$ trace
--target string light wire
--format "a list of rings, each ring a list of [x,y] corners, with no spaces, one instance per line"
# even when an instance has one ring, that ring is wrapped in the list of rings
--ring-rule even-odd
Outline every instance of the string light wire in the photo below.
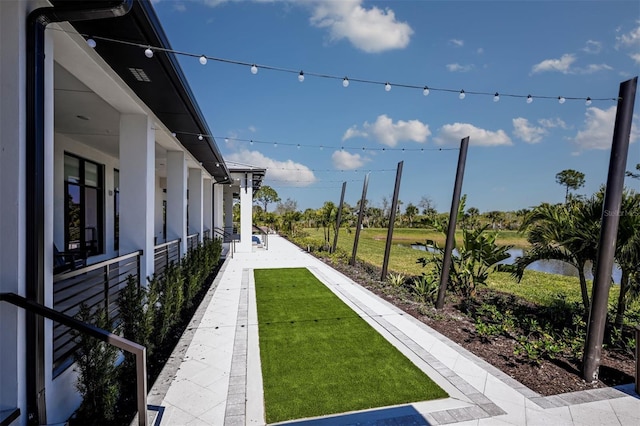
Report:
[[[265,64],[224,58],[198,53],[194,53],[123,40],[100,36],[79,33],[86,39],[91,39],[95,42],[100,41],[115,43],[139,48],[151,59],[154,53],[164,52],[182,56],[194,58],[202,63],[207,60],[239,66],[250,67],[253,74],[256,74],[258,69],[294,74],[299,77],[301,76],[300,68],[295,69]],[[391,86],[409,89],[417,89],[426,96],[432,91],[454,93],[462,97],[466,95],[475,95],[495,97],[496,92],[474,91],[431,86],[391,82],[387,80],[375,80],[352,77],[348,77],[309,71],[304,71],[303,76],[337,80],[342,81],[345,88],[352,82],[382,86],[389,90]],[[498,91],[500,97],[520,98],[525,99],[529,104],[534,99],[559,100],[561,97],[563,101],[583,101],[587,106],[596,101],[618,101],[618,98],[595,98],[587,96],[575,96],[577,97],[505,93]],[[54,30],[72,33],[71,31],[49,27]]]

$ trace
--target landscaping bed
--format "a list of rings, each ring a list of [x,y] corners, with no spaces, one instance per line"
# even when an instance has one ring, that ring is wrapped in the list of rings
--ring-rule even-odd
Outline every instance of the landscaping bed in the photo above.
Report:
[[[493,305],[503,309],[507,306],[520,317],[534,319],[549,315],[549,308],[532,303],[513,295],[486,288],[480,289],[476,294],[473,306],[463,306],[459,298],[448,293],[445,307],[440,311],[427,304],[414,301],[405,289],[393,287],[389,283],[380,281],[380,268],[358,262],[355,267],[330,257],[318,257],[356,282],[378,295],[478,356],[534,391],[546,396],[582,390],[614,386],[634,382],[634,356],[630,348],[622,349],[605,347],[602,352],[599,381],[587,384],[580,376],[580,360],[566,351],[556,353],[552,359],[514,354],[519,345],[517,338],[520,330],[516,327],[512,330],[494,335],[490,333],[479,333],[476,326],[477,316],[470,315],[468,310],[481,310]],[[490,322],[486,316],[482,316],[485,325]]]

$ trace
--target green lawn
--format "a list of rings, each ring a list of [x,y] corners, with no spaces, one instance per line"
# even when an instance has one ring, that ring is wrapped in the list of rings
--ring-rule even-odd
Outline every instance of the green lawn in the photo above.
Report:
[[[320,282],[305,268],[286,269],[266,269],[254,271],[258,314],[260,351],[264,388],[266,419],[268,423],[447,397],[445,392]]]

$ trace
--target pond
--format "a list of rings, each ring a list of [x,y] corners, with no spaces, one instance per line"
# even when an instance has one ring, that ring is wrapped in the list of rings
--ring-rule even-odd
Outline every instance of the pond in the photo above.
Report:
[[[554,260],[541,260],[533,263],[526,268],[528,269],[548,273],[558,274],[568,276],[578,277],[578,270],[573,266],[565,262]],[[524,250],[521,248],[513,248],[507,251],[512,256],[498,263],[502,264],[513,264],[515,258],[523,255]],[[619,285],[621,277],[621,269],[615,264],[612,276],[615,283]],[[409,247],[418,250],[426,251],[434,253],[433,247],[427,246],[420,244],[413,244]],[[593,279],[591,262],[588,262],[585,268],[585,274],[587,279],[589,280]],[[453,254],[457,256],[457,251],[454,249]]]

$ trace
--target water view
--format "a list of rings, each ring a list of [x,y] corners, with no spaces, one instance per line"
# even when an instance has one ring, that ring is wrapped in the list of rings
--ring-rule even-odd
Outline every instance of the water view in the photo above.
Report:
[[[565,262],[557,260],[540,260],[542,261],[537,261],[528,266],[527,269],[542,272],[569,276],[578,277],[578,270],[573,266]],[[516,258],[522,256],[525,250],[521,248],[513,248],[507,251],[512,256],[498,263],[503,264],[513,264]],[[616,284],[620,284],[621,274],[621,269],[615,264],[612,275],[613,279]],[[427,246],[420,244],[412,244],[410,248],[434,253],[433,247]],[[586,278],[590,280],[593,278],[591,261],[585,267],[585,272]],[[453,254],[457,256],[457,250],[454,249]]]

